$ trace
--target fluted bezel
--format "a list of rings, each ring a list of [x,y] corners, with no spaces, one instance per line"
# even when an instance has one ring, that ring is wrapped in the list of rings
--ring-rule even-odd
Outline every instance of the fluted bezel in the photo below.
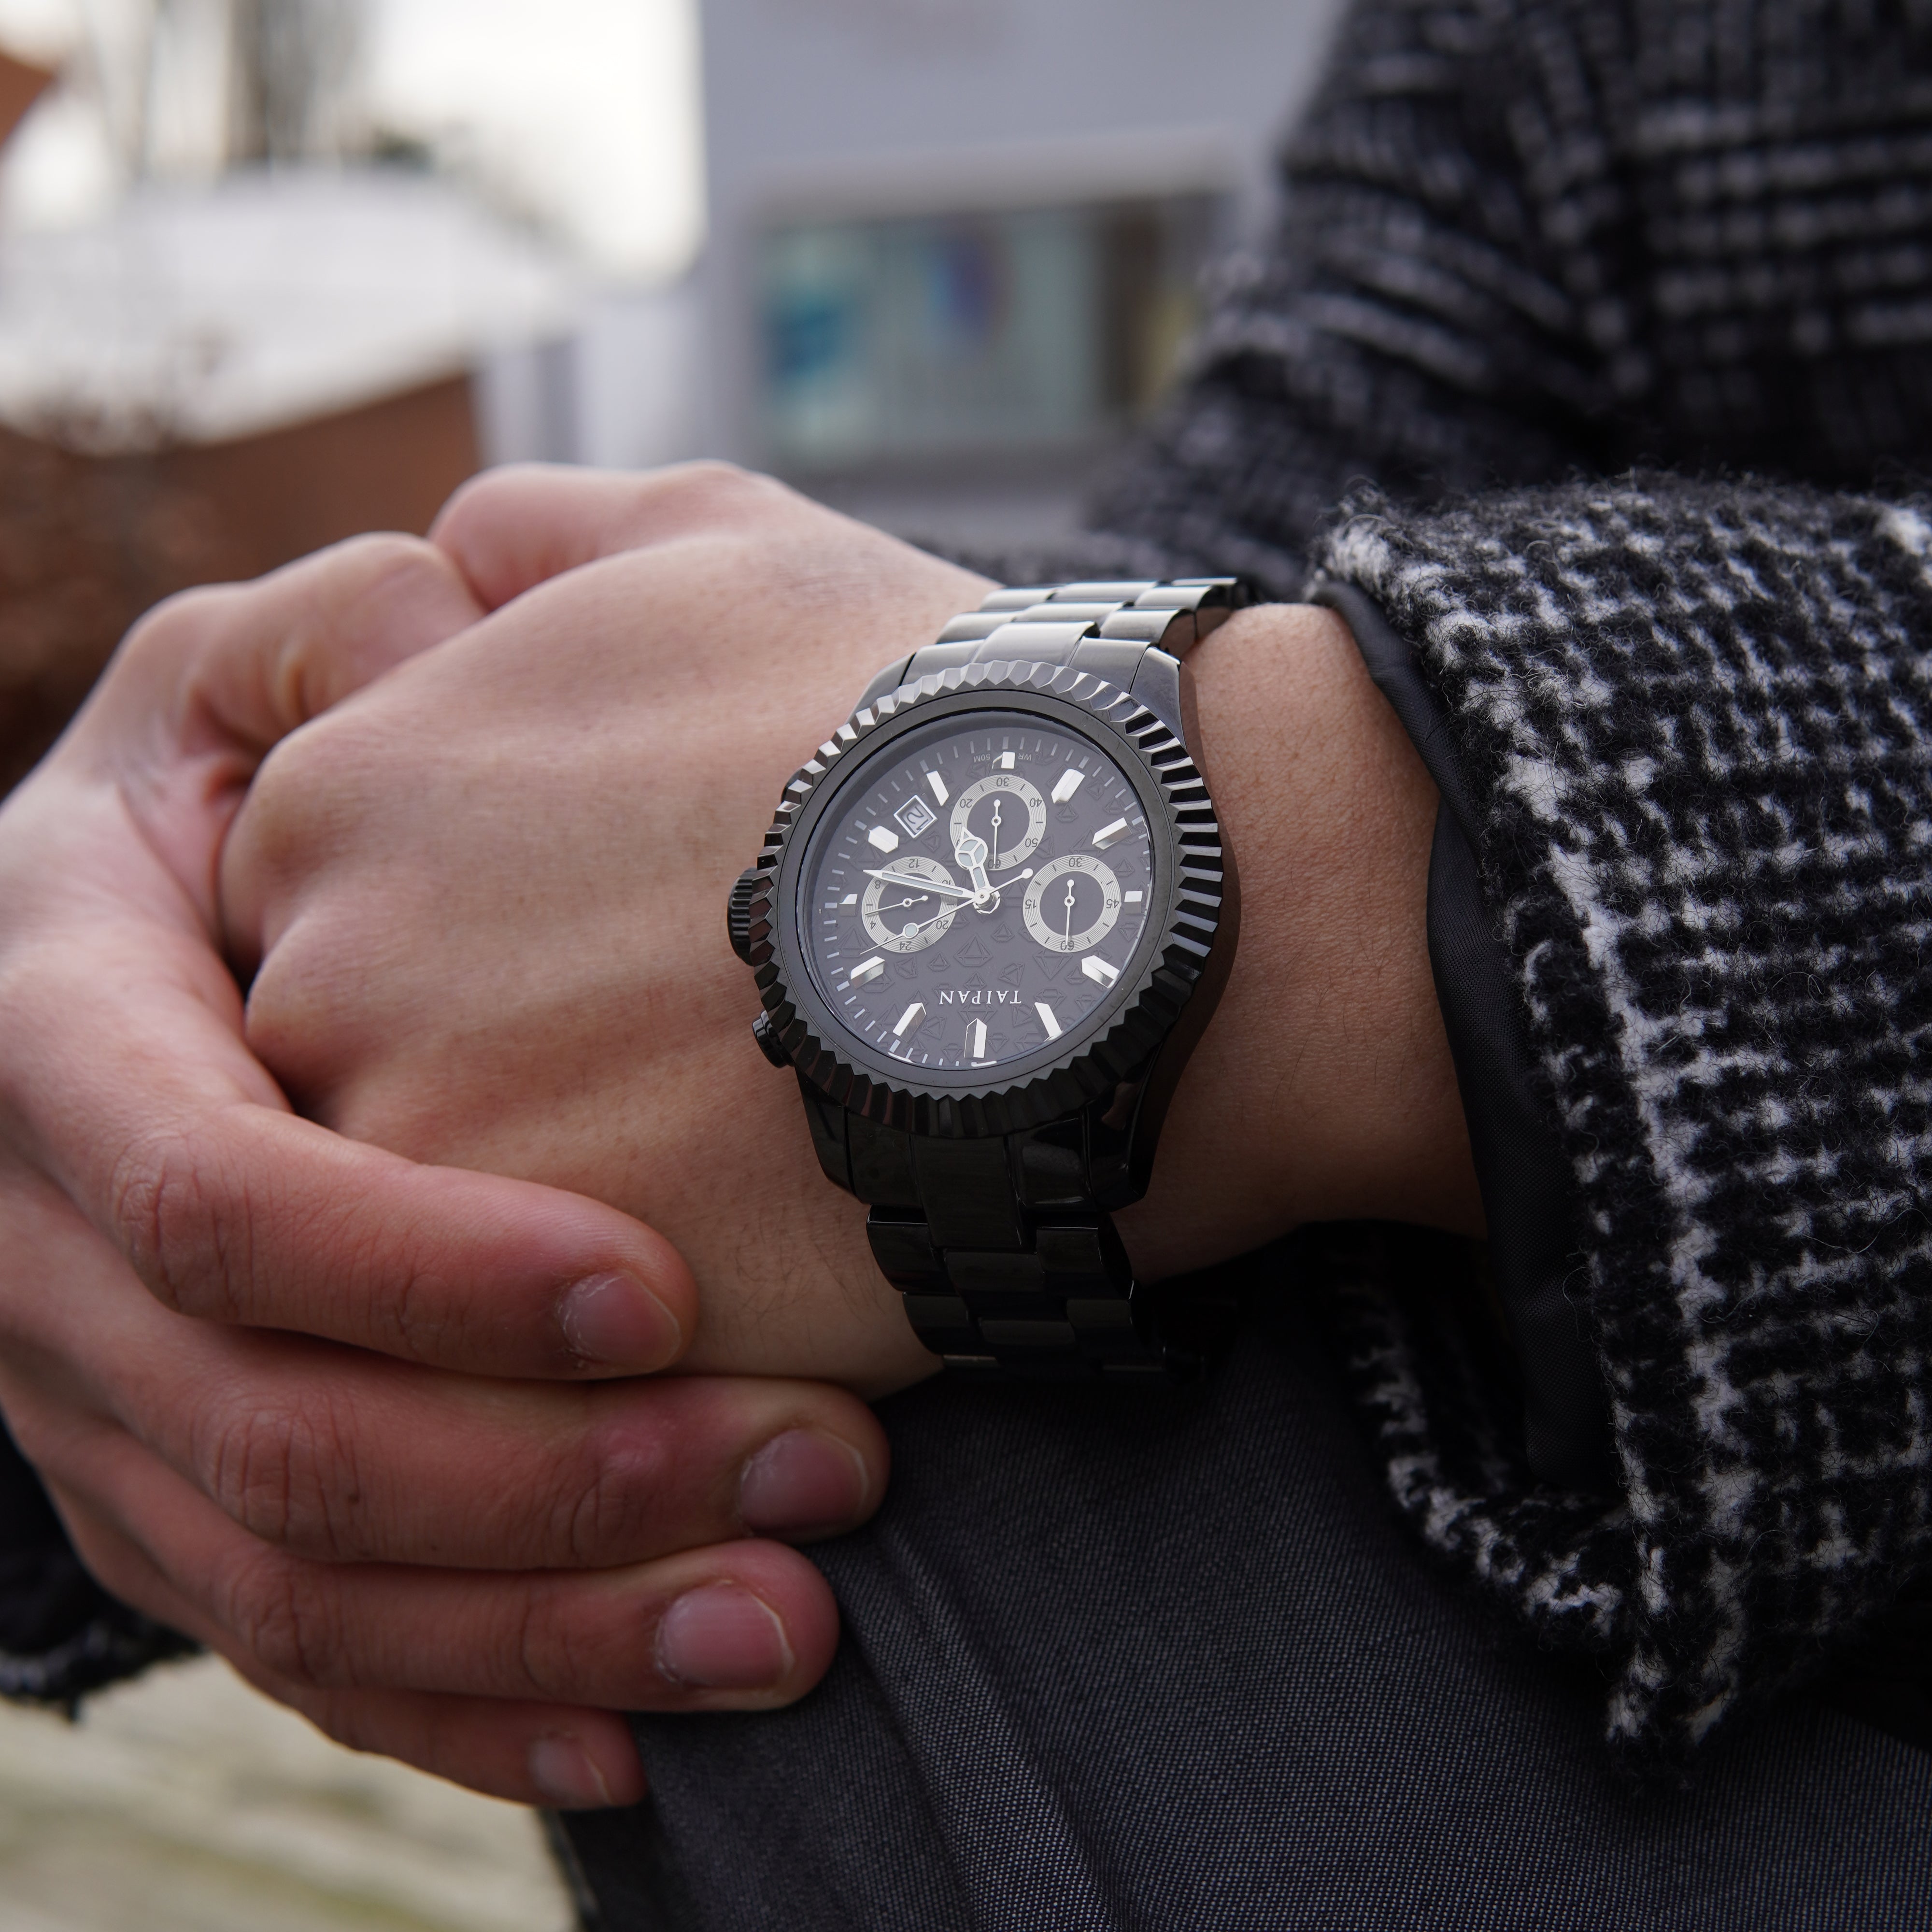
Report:
[[[1114,684],[1065,666],[996,662],[952,667],[901,686],[856,712],[786,786],[741,910],[748,956],[772,1031],[804,1078],[836,1102],[882,1124],[920,1134],[949,1137],[1004,1134],[1058,1119],[1104,1096],[1137,1088],[1229,937],[1230,867],[1211,798],[1190,752],[1165,722]],[[811,979],[796,918],[780,917],[779,908],[796,905],[800,872],[813,830],[850,777],[906,733],[943,716],[989,710],[1032,713],[1100,741],[1142,794],[1162,891],[1154,944],[1138,948],[1139,968],[1112,988],[1106,1001],[1052,1056],[1030,1056],[1024,1070],[916,1070],[854,1036],[835,1016]]]

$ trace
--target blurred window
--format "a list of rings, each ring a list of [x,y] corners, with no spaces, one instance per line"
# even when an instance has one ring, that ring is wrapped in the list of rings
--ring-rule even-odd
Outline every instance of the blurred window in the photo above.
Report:
[[[951,458],[1076,452],[1113,436],[1144,412],[1165,387],[1196,314],[1199,274],[1226,214],[1222,196],[1196,194],[932,215],[789,220],[767,225],[759,242],[764,427],[771,459],[793,473],[868,469]]]

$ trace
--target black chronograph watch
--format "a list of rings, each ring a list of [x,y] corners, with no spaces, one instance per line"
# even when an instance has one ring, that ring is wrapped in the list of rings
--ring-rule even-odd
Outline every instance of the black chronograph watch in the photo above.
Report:
[[[733,948],[754,970],[762,1006],[753,1030],[768,1059],[796,1070],[812,1142],[826,1177],[868,1204],[871,1246],[922,1340],[956,1371],[1186,1381],[1198,1374],[1225,1324],[1225,1311],[1203,1298],[1138,1284],[1109,1216],[1144,1193],[1168,1099],[1226,980],[1239,925],[1235,868],[1199,768],[1186,652],[1248,597],[1236,579],[1212,578],[1002,590],[874,679],[850,719],[788,784],[760,855],[731,891],[728,922]]]

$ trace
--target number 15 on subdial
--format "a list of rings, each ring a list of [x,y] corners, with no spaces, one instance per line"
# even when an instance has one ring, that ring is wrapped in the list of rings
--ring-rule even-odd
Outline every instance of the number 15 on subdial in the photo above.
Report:
[[[1022,902],[1022,916],[1028,934],[1047,950],[1070,954],[1088,950],[1107,936],[1118,921],[1123,903],[1121,889],[1112,868],[1096,856],[1077,851],[1054,859],[1040,868],[1029,883]]]

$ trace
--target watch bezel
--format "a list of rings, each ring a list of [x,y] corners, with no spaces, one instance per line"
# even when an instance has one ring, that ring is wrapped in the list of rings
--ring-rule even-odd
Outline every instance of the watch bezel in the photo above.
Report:
[[[747,908],[748,953],[770,1030],[805,1080],[841,1105],[883,1124],[921,1134],[958,1136],[1001,1134],[1055,1120],[1098,1099],[1137,1088],[1206,975],[1227,923],[1228,855],[1205,782],[1188,750],[1164,721],[1116,685],[1069,667],[998,661],[952,667],[902,686],[857,710],[788,784],[766,840]],[[1112,991],[1106,1016],[1096,1030],[1090,1019],[1058,1052],[1021,1062],[1027,1069],[917,1070],[856,1039],[832,1012],[815,986],[794,920],[779,914],[794,904],[813,830],[854,769],[902,736],[944,716],[980,710],[1028,712],[1102,742],[1142,797],[1161,893],[1157,917],[1136,952],[1140,966]]]

